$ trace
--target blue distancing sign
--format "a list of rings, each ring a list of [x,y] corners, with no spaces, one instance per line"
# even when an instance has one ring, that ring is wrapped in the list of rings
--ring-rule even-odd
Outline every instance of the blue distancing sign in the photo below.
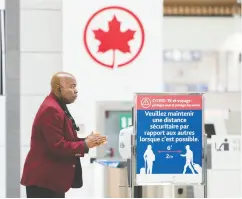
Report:
[[[203,95],[199,94],[191,94],[155,95],[141,94],[136,96],[135,109],[136,135],[136,184],[146,184],[155,183],[153,184],[174,183],[199,184],[203,183],[202,171],[203,135]]]

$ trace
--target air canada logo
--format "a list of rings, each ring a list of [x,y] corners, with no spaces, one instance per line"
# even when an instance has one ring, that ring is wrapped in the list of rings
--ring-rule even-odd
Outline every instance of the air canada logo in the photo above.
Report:
[[[84,32],[84,44],[88,54],[95,62],[103,66],[111,68],[116,68],[128,65],[132,62],[138,57],[142,50],[144,44],[145,36],[144,29],[142,24],[139,18],[131,11],[125,8],[117,6],[111,6],[99,10],[93,14],[87,22]]]
[[[151,105],[151,100],[148,98],[143,98],[141,101],[141,106],[144,108],[149,108]]]

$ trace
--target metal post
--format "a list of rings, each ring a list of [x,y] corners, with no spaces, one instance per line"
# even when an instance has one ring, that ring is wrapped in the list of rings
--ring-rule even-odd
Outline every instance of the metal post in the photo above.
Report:
[[[21,166],[20,168],[21,155],[20,151],[21,145],[21,131],[20,129],[21,123],[20,119],[21,115],[20,105],[21,87],[20,89],[21,75],[21,56],[20,27],[21,24],[19,19],[21,15],[21,1],[11,0],[5,0],[5,23],[6,27],[5,30],[6,40],[5,65],[6,83],[5,87],[6,101],[6,136],[5,141],[6,145],[5,151],[6,159],[6,170],[5,174],[6,178],[5,182],[6,184],[6,198],[19,198],[21,193],[19,180],[21,175]]]
[[[207,198],[207,134],[205,132],[205,120],[204,116],[205,117],[204,113],[205,105],[205,98],[203,94],[203,103],[202,101],[203,107],[203,116],[202,121],[203,119],[202,123],[203,127],[201,128],[203,129],[202,133],[204,134],[203,139],[203,157],[202,174],[203,178],[202,182],[203,180],[204,194],[204,198]]]
[[[135,154],[135,147],[134,142],[135,144],[134,139],[135,137],[132,133],[131,138],[131,151],[130,168],[130,198],[134,198],[135,196],[134,178],[135,174],[136,175],[134,171],[135,171],[134,168],[133,164],[134,166]],[[134,110],[134,105],[132,108],[132,120],[133,130],[135,133],[135,119],[136,121]]]
[[[130,196],[131,198],[135,198],[135,178],[136,174],[135,167],[136,154],[135,143],[135,135],[132,135],[131,138],[131,159],[130,164],[131,162],[130,167],[130,191],[131,189]]]
[[[175,193],[176,188],[174,182],[171,186],[171,192],[172,190],[171,196],[172,198],[176,198],[176,191]]]
[[[204,198],[207,198],[207,137],[205,134],[204,143],[204,170],[203,168],[204,175],[203,173],[204,177]]]
[[[131,146],[131,152],[130,167],[130,198],[134,198],[134,193],[133,178],[133,165],[132,167],[133,163],[133,146]]]

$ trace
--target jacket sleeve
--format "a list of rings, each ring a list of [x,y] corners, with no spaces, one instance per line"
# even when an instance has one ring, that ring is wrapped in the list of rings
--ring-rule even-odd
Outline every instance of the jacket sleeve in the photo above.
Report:
[[[63,119],[61,119],[61,116],[59,112],[53,107],[48,107],[43,118],[42,119],[42,133],[49,149],[54,155],[61,157],[71,157],[76,155],[74,154],[79,154],[81,158],[82,157],[84,156],[85,145],[85,141],[82,140],[78,141],[66,141],[64,137],[63,126]]]
[[[89,149],[86,144],[85,139],[86,138],[78,138],[78,141],[84,141],[85,144],[84,153],[89,153]]]

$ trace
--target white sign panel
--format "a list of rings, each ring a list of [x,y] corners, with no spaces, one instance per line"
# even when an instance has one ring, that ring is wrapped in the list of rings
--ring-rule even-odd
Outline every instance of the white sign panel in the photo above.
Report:
[[[232,170],[241,169],[241,136],[235,136],[229,135],[231,136],[212,136],[211,141],[211,146],[212,148],[211,152],[212,158],[212,169],[227,170]]]
[[[103,1],[97,0],[88,1],[73,0],[69,1],[63,1],[63,48],[64,52],[63,57],[64,70],[72,73],[76,76],[80,86],[80,95],[85,98],[97,100],[132,100],[133,92],[161,92],[163,88],[162,75],[162,38],[163,2],[160,0],[146,1],[148,0],[107,0]],[[99,89],[97,93],[97,86]]]

